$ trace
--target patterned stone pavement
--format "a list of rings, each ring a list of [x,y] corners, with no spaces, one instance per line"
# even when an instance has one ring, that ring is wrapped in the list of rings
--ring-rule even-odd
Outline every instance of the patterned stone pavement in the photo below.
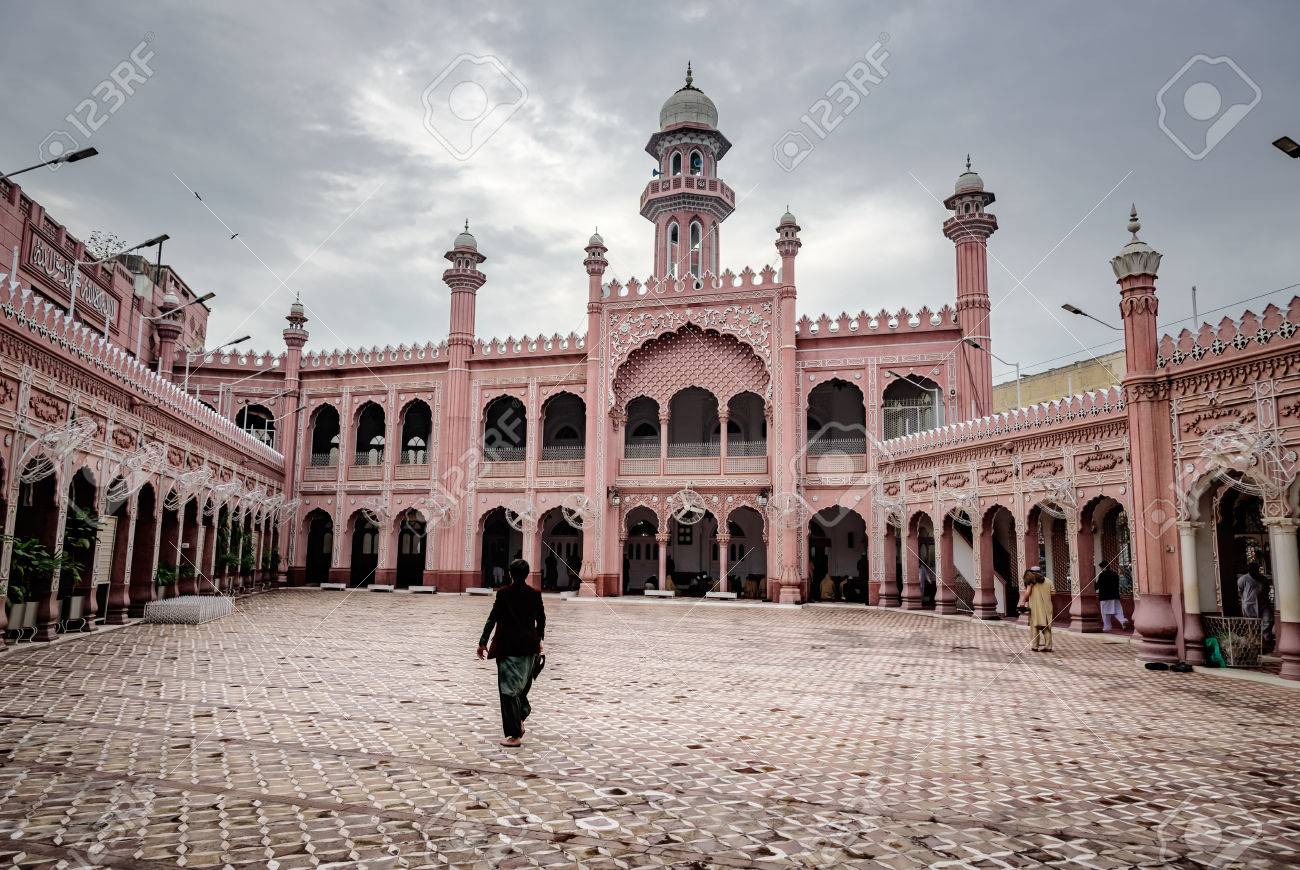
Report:
[[[533,716],[525,749],[501,749],[493,667],[471,657],[489,598],[288,590],[241,599],[233,616],[199,627],[138,625],[45,647],[25,647],[0,656],[0,866],[359,868],[446,867],[962,867],[1295,866],[1300,860],[1300,691],[1208,676],[1144,672],[1124,644],[1061,634],[1054,656],[1021,653],[1022,629],[861,608],[728,607],[710,603],[561,602],[549,597],[549,664],[533,694]]]

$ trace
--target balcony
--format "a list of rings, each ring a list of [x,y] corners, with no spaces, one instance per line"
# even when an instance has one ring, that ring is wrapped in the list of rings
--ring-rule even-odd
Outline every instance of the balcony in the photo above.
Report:
[[[509,448],[503,447],[491,447],[485,449],[481,469],[480,476],[484,477],[505,478],[524,478],[526,453],[524,447]]]
[[[337,455],[337,450],[326,453],[315,453],[311,455],[309,464],[304,470],[303,477],[305,481],[336,481],[338,476]]]
[[[805,474],[814,477],[837,477],[847,474],[859,474],[867,471],[867,449],[865,437],[850,437],[815,437],[808,445],[805,457]]]
[[[582,477],[585,473],[585,447],[581,445],[552,445],[542,447],[538,465],[538,477]]]
[[[383,470],[384,454],[382,450],[373,448],[369,451],[356,453],[354,457],[354,463],[348,474],[349,480],[367,481],[383,479]]]
[[[624,454],[619,463],[620,476],[679,475],[768,474],[767,441],[740,441],[728,443],[725,456],[718,441],[669,443],[666,457],[661,458],[658,440],[636,439],[625,443]]]

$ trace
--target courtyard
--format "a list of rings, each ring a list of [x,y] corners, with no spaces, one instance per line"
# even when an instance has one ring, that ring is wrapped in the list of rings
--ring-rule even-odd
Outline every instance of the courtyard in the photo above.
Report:
[[[26,645],[0,657],[3,691],[0,784],[0,854],[5,866],[38,867],[781,867],[1201,866],[1293,865],[1300,842],[1296,744],[1300,696],[1290,689],[1200,674],[1147,673],[1136,666],[1127,642],[1061,633],[1053,656],[1021,653],[1021,628],[856,607],[785,608],[698,603],[566,602],[548,597],[548,665],[533,692],[534,713],[523,749],[501,749],[493,666],[472,656],[490,598],[286,590],[242,598],[233,616],[197,627],[136,625],[48,645]]]

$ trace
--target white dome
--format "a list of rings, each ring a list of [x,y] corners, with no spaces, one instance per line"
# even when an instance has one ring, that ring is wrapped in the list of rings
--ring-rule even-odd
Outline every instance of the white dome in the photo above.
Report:
[[[693,76],[688,63],[686,84],[671,96],[663,105],[660,115],[661,131],[682,123],[693,123],[716,129],[718,121],[718,113],[715,105],[711,99],[693,85]]]
[[[588,247],[598,246],[605,247],[605,244],[602,237],[597,233],[593,233],[588,242]]]
[[[457,236],[454,243],[454,248],[459,248],[466,247],[477,251],[477,245],[475,237],[468,231],[468,221],[465,221],[464,231]]]
[[[954,190],[954,194],[973,193],[984,192],[984,184],[982,178],[971,167],[970,158],[968,154],[966,164],[966,171],[960,175],[955,184]]]

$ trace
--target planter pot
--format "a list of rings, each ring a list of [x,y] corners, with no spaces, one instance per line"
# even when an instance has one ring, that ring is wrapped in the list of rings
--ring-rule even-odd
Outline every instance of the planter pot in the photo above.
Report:
[[[24,602],[15,604],[9,604],[8,609],[8,625],[7,634],[15,639],[20,638],[26,613],[29,607],[29,603],[25,601]]]
[[[25,610],[20,625],[20,639],[24,635],[30,638],[35,636],[36,632],[36,621],[40,605],[40,602],[30,601],[24,603]],[[32,633],[27,635],[28,630]]]
[[[86,597],[84,594],[76,595],[69,599],[69,606],[67,619],[65,623],[65,630],[71,630],[73,623],[77,624],[78,629],[84,628],[86,621],[84,615],[86,607]]]

